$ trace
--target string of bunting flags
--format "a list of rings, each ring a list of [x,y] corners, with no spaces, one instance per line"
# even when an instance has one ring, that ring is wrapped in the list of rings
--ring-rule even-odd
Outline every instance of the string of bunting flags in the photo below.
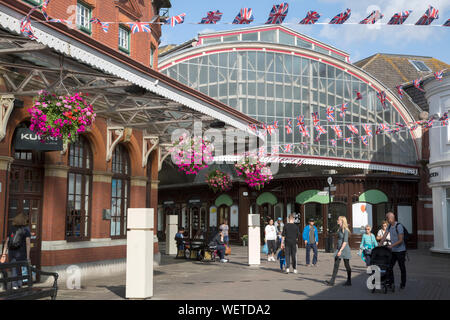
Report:
[[[307,12],[306,17],[301,20],[298,24],[302,25],[325,24],[341,25],[345,23],[348,24],[374,24],[385,17],[379,10],[374,10],[364,19],[358,23],[348,23],[347,21],[351,15],[351,9],[347,8],[346,10],[336,15],[328,22],[321,23],[317,21],[322,17],[317,11],[311,10]],[[439,10],[429,5],[427,10],[415,24],[404,24],[414,10],[407,10],[395,13],[386,25],[411,25],[430,26],[433,21],[439,18]],[[70,25],[74,24],[71,20],[57,19],[50,19],[47,12],[50,0],[44,0],[42,4],[34,7],[30,11],[27,16],[22,19],[21,24],[21,32],[28,37],[32,39],[36,39],[31,24],[30,16],[35,11],[40,10],[44,16],[45,20],[41,21],[37,20],[32,20],[34,22],[64,23]],[[185,22],[186,13],[184,13],[167,18],[164,22],[147,21],[139,22],[130,22],[124,23],[131,27],[133,33],[140,32],[150,32],[152,24],[170,25],[174,27]],[[277,5],[273,5],[268,18],[265,24],[283,24],[289,10],[289,3],[282,3]],[[255,20],[252,8],[242,8],[230,24],[250,24]],[[191,24],[216,24],[221,21],[223,13],[218,10],[213,11],[208,11],[205,16],[199,21]],[[105,33],[109,32],[110,24],[119,24],[124,22],[111,21],[107,22],[103,21],[96,17],[92,17],[89,22],[99,25]],[[449,19],[441,26],[450,27],[450,19]]]
[[[377,135],[396,134],[403,132],[412,131],[420,126],[423,128],[436,128],[448,126],[448,113],[446,112],[438,119],[431,117],[427,120],[422,120],[404,124],[398,122],[391,126],[391,125],[384,123],[361,123],[361,126],[365,134],[360,133],[355,124],[348,124],[347,128],[352,132],[352,136],[344,138],[342,130],[339,125],[331,125],[331,127],[335,133],[335,138],[328,140],[333,147],[337,147],[337,142],[341,140],[348,144],[354,144],[357,139],[361,141],[363,145],[368,146],[369,144],[369,139]],[[297,142],[291,143],[270,146],[272,149],[272,153],[279,153],[280,150],[286,153],[293,153],[297,147],[301,152],[305,148],[309,148],[315,145],[311,143],[303,142]],[[309,132],[303,121],[303,116],[299,116],[299,130],[303,135],[305,137],[310,137]],[[322,134],[327,132],[323,129],[328,125],[318,125],[320,124],[314,126],[319,134],[314,140],[314,142],[318,142]],[[273,130],[278,128],[278,124],[276,123],[269,126],[263,124],[262,128],[271,134]],[[262,156],[266,154],[265,146],[264,147],[259,148],[258,156]],[[249,127],[256,132],[259,129],[254,124]],[[292,133],[292,126],[286,125],[286,129],[290,128],[287,132]],[[371,129],[374,125],[375,132]],[[313,121],[314,119],[314,112],[313,114]]]

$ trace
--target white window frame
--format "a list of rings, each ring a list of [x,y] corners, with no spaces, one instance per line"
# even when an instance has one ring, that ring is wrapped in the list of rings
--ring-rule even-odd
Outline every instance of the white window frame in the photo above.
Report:
[[[77,2],[76,21],[77,27],[84,31],[91,33],[91,25],[90,20],[92,16],[92,9],[86,5],[80,2]],[[87,17],[85,16],[86,14],[87,12]]]
[[[119,49],[128,53],[130,53],[130,30],[122,26],[119,26],[119,30],[118,34],[119,40]],[[125,39],[123,39],[123,35],[126,35]],[[126,44],[124,47],[124,42],[126,42]]]
[[[418,60],[409,60],[410,63],[414,66],[417,71],[422,72],[432,72],[432,70],[428,67],[424,61]],[[421,63],[429,70],[421,70],[416,66],[415,62]]]

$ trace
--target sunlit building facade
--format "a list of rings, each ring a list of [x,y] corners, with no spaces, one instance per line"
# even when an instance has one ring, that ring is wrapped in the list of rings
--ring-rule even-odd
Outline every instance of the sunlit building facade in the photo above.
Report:
[[[286,218],[288,214],[295,213],[300,227],[312,216],[319,226],[322,240],[334,230],[337,216],[346,215],[353,229],[355,239],[359,239],[361,223],[370,223],[376,228],[380,227],[386,210],[393,210],[413,233],[416,228],[415,220],[417,185],[419,179],[417,162],[421,155],[420,128],[412,131],[402,127],[416,120],[395,93],[371,75],[349,62],[349,55],[343,51],[282,26],[262,26],[200,35],[198,39],[167,51],[159,58],[159,68],[161,72],[254,118],[266,125],[278,124],[279,142],[278,150],[282,159],[302,159],[303,166],[287,165],[281,167],[273,182],[261,191],[250,190],[238,178],[232,191],[222,195],[212,194],[204,183],[204,174],[194,179],[177,174],[172,167],[165,165],[160,176],[160,232],[166,214],[178,214],[182,225],[188,228],[192,234],[203,228],[205,232],[213,232],[221,220],[227,220],[233,231],[232,239],[236,241],[246,233],[248,212],[260,213],[263,220],[269,216]],[[331,173],[336,188],[331,197],[325,196],[323,190]],[[375,134],[380,124],[401,128],[397,133]],[[309,129],[309,136],[302,135],[297,124],[297,116],[304,116],[304,125]],[[312,113],[318,112],[319,125],[326,131],[319,136],[313,125]],[[384,107],[378,95],[381,91],[387,94]],[[343,131],[340,138],[332,128],[335,124]],[[334,111],[333,118],[327,118],[327,111],[331,106]],[[285,127],[290,121],[293,133],[288,133]],[[349,125],[357,127],[358,135],[351,131]],[[200,221],[196,229],[192,227],[196,220]],[[362,136],[367,138],[367,145],[362,142]],[[291,150],[285,151],[287,145],[291,145]],[[348,107],[344,112],[342,105]]]

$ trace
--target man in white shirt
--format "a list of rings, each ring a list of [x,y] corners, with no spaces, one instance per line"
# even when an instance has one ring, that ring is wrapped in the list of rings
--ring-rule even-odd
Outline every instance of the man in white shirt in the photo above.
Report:
[[[268,261],[276,261],[274,256],[276,249],[277,230],[276,229],[274,225],[273,219],[269,219],[269,223],[265,228],[265,241],[267,245],[268,249]]]

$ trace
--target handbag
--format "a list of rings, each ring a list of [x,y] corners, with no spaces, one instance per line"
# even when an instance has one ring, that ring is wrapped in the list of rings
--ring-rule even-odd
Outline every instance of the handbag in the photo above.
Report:
[[[231,247],[227,245],[225,245],[225,255],[230,255],[231,253]]]
[[[262,250],[262,253],[267,254],[268,254],[268,248],[267,243],[265,243]]]

